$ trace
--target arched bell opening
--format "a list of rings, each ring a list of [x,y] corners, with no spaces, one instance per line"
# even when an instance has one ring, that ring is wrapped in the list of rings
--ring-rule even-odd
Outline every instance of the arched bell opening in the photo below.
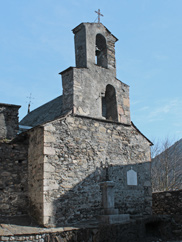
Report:
[[[109,120],[114,121],[118,121],[118,114],[117,109],[116,94],[115,89],[112,85],[108,84],[106,87],[105,96],[102,97],[102,116]]]
[[[101,67],[107,68],[108,63],[107,62],[107,49],[106,40],[104,36],[100,34],[97,34],[96,37],[96,49],[95,53],[96,59],[96,64],[99,66],[103,66]]]

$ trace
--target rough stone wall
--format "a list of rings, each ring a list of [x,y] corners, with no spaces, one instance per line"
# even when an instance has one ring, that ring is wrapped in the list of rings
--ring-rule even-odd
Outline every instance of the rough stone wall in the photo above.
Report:
[[[29,209],[30,215],[34,217],[41,225],[43,222],[43,153],[44,149],[43,144],[44,139],[43,138],[43,129],[40,127],[35,128],[37,129],[33,129],[29,131],[29,138],[28,159],[28,192],[30,206]]]
[[[129,87],[115,78],[110,70],[94,65],[92,69],[82,68],[75,68],[69,69],[62,74],[63,82],[63,101],[67,110],[68,111],[74,109],[75,114],[83,115],[88,117],[101,118],[106,119],[102,115],[102,95],[101,93],[105,94],[106,88],[108,84],[112,85],[116,91],[116,99],[118,118],[118,122],[126,124],[130,124],[130,110],[129,91]]]
[[[175,191],[157,192],[152,194],[153,203],[153,207],[152,207],[154,215],[155,214],[165,214],[178,215],[182,215],[182,190],[177,190],[179,191]]]
[[[116,77],[116,66],[115,51],[115,43],[116,41],[114,37],[113,39],[113,37],[107,30],[106,34],[107,44],[107,53],[108,63],[108,67],[109,69],[113,69],[113,71],[115,74]]]
[[[62,78],[63,94],[63,112],[67,112],[71,110],[73,110],[74,106],[73,101],[73,69],[71,68],[67,69],[66,71],[62,72]]]
[[[107,157],[110,165],[109,171],[110,179],[116,183],[115,190],[115,204],[121,213],[142,214],[151,214],[151,194],[150,171],[150,151],[149,142],[132,126],[126,126],[103,121],[80,117],[76,117],[68,116],[68,117],[45,124],[44,140],[44,144],[48,151],[44,153],[45,168],[44,177],[44,182],[46,185],[43,192],[46,205],[44,212],[46,219],[45,225],[54,224],[58,225],[74,223],[80,220],[88,219],[101,213],[101,200],[100,183],[105,177],[105,172],[101,166],[101,162],[105,163]],[[128,186],[126,180],[126,173],[131,167],[137,174],[137,186]]]
[[[20,107],[21,106],[6,104],[0,104],[0,140],[3,139],[11,139],[15,137],[18,131],[18,110]]]
[[[28,167],[27,154],[28,146],[27,141],[25,137],[19,137],[19,142],[16,141],[12,142],[0,142],[0,214],[8,216],[16,215],[27,214],[28,199],[27,196],[27,165]]]
[[[86,48],[86,40],[85,35],[86,37],[86,32],[85,27],[81,28],[77,32],[74,37],[75,49],[75,53],[76,67],[83,67],[81,68],[85,67],[85,68],[87,67],[87,63]]]

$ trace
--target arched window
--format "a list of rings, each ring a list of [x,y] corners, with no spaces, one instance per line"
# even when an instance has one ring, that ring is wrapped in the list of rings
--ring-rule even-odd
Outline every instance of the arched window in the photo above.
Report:
[[[106,40],[104,36],[100,34],[97,34],[96,37],[96,53],[95,51],[96,59],[96,64],[103,67],[107,68],[107,49]]]
[[[115,89],[112,85],[108,84],[106,87],[106,90],[105,95],[106,96],[102,97],[102,116],[109,120],[116,121],[118,121],[118,114],[117,109],[116,94]]]

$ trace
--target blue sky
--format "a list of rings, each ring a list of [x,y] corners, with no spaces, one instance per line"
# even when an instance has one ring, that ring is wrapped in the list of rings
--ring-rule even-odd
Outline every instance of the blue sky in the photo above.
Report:
[[[28,98],[31,92],[33,97],[32,110],[62,94],[61,77],[57,74],[70,66],[75,66],[74,49],[74,37],[71,30],[82,22],[95,22],[97,15],[93,12],[99,8],[104,16],[101,21],[119,40],[116,45],[117,78],[130,86],[131,118],[135,125],[150,139],[163,139],[167,136],[174,136],[176,140],[182,138],[182,71],[182,0],[118,0],[114,1],[104,0],[30,0],[0,0],[0,86],[0,102],[21,105],[20,114],[20,119],[27,114]]]

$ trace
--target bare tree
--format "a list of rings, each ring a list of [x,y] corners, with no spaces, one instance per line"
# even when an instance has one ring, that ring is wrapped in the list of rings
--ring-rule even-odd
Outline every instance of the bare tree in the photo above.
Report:
[[[182,139],[173,144],[172,140],[168,137],[166,139],[161,142],[157,141],[158,142],[154,142],[154,145],[151,151],[152,159],[152,183],[153,191],[162,191],[177,190],[182,188]]]

